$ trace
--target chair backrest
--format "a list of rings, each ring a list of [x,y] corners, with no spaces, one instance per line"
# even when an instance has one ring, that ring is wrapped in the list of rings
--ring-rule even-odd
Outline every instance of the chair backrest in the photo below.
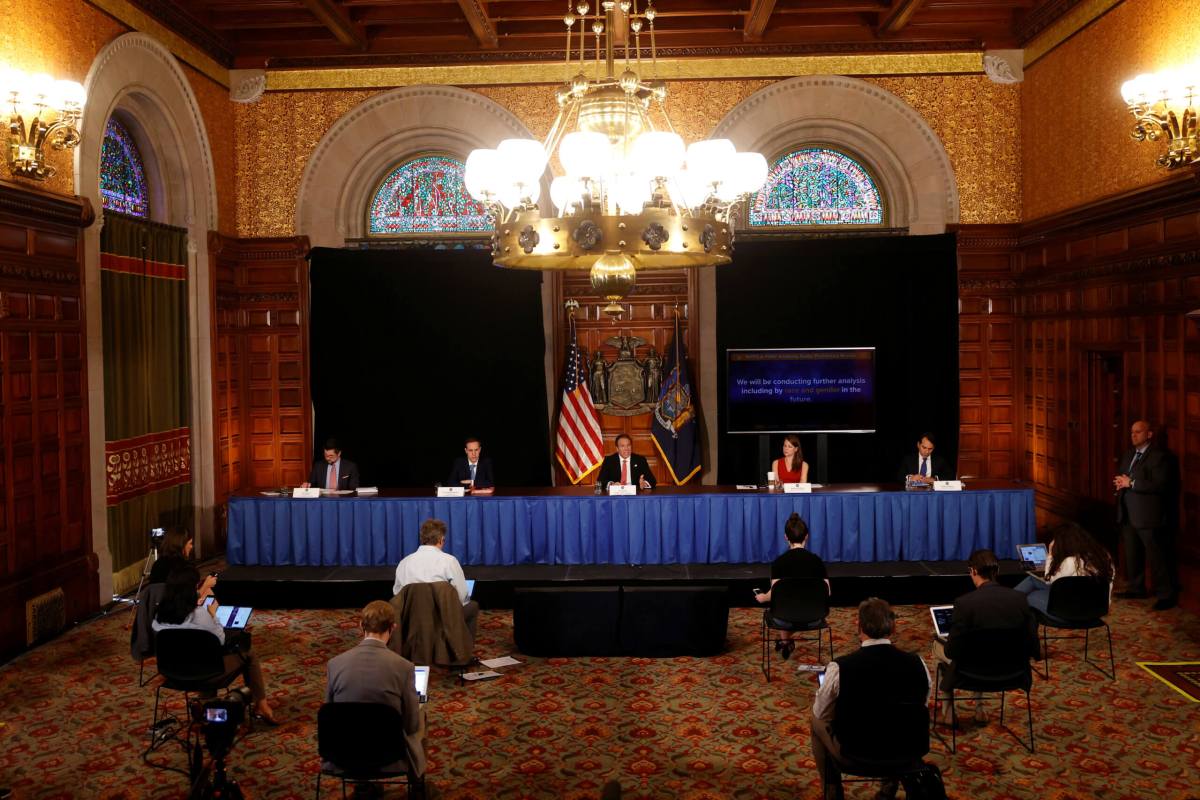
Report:
[[[408,760],[402,715],[394,707],[381,703],[351,702],[323,703],[318,714],[318,751],[322,761],[330,763],[349,775],[365,775]]]
[[[165,589],[165,583],[148,583],[139,592],[134,612],[134,619],[131,628],[131,656],[133,660],[139,662],[155,655],[155,635],[152,624]]]
[[[176,684],[203,684],[225,675],[223,644],[215,635],[203,630],[183,628],[168,628],[156,632],[155,647],[159,672],[169,681]]]
[[[1108,582],[1096,577],[1086,576],[1070,576],[1054,580],[1051,584],[1047,607],[1047,614],[1056,618],[1072,622],[1084,622],[1097,619],[1107,615],[1109,606],[1109,587]]]
[[[909,765],[919,762],[930,750],[928,707],[923,702],[894,702],[876,706],[869,718],[863,719],[860,724],[845,726],[839,738],[843,756],[865,767],[869,771]]]
[[[771,588],[771,599],[770,612],[773,617],[787,622],[798,623],[805,623],[823,619],[829,614],[829,597],[828,588],[824,580],[819,578],[781,578]]]
[[[956,636],[954,664],[956,677],[955,687],[984,691],[1007,689],[1028,688],[1033,682],[1028,640],[1031,633],[1023,627],[1007,628],[975,629]]]

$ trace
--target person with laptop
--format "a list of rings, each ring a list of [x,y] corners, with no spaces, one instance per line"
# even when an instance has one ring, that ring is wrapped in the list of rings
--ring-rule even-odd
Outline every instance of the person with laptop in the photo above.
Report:
[[[1094,577],[1106,583],[1111,594],[1114,571],[1112,560],[1108,553],[1089,533],[1076,523],[1064,523],[1053,531],[1051,540],[1045,552],[1043,578],[1031,574],[1015,587],[1016,591],[1025,594],[1028,604],[1042,613],[1046,613],[1050,592],[1050,585],[1059,578],[1078,576]]]
[[[418,549],[401,560],[396,569],[393,593],[398,596],[406,585],[414,583],[432,583],[440,581],[449,582],[454,588],[462,605],[463,617],[473,642],[475,638],[479,604],[470,598],[470,592],[461,565],[453,555],[444,552],[447,527],[444,521],[436,519],[428,519],[421,524]]]
[[[274,725],[279,723],[267,699],[267,690],[261,666],[244,636],[229,636],[218,619],[220,608],[212,594],[217,579],[213,574],[201,579],[196,567],[185,562],[169,574],[152,626],[155,632],[168,629],[190,629],[206,631],[216,637],[228,649],[223,658],[226,674],[239,671],[251,693],[254,714],[269,724]],[[230,650],[236,640],[237,646]]]
[[[931,681],[927,666],[918,654],[901,650],[893,645],[890,638],[895,628],[895,613],[886,601],[873,597],[861,602],[858,611],[858,630],[861,646],[858,651],[834,659],[827,667],[814,701],[812,712],[812,749],[815,763],[823,784],[831,791],[825,796],[840,799],[843,795],[841,770],[855,767],[854,755],[875,760],[906,754],[917,764],[929,748],[927,731],[923,740],[915,739],[916,731],[905,731],[902,723],[904,706],[920,708],[922,722],[931,694]],[[877,800],[894,798],[899,786],[895,780],[886,780],[876,796]],[[897,736],[914,737],[912,741],[896,741]]]
[[[425,729],[425,718],[416,684],[417,666],[389,648],[388,644],[396,628],[395,612],[387,601],[377,600],[367,604],[360,613],[360,625],[363,637],[354,647],[330,660],[327,665],[327,686],[325,702],[361,702],[386,704],[395,709],[403,719],[403,731],[408,753],[407,766],[411,774],[419,778],[425,774],[426,760],[423,744]],[[356,787],[356,797],[364,792],[366,787]],[[424,675],[427,680],[427,667],[423,667]]]
[[[949,632],[944,643],[939,639],[933,642],[933,657],[948,666],[944,679],[953,686],[955,663],[963,639],[979,631],[1020,629],[1026,653],[1031,660],[1040,657],[1040,651],[1036,619],[1024,594],[996,583],[1000,563],[991,549],[978,549],[971,554],[968,561],[969,576],[976,589],[956,599],[953,608]],[[986,714],[977,699],[975,715],[978,721],[986,721]],[[941,686],[938,691],[947,692],[946,686]]]
[[[771,567],[771,588],[783,578],[817,578],[825,581],[826,591],[832,592],[825,565],[819,556],[806,549],[809,533],[808,526],[798,513],[793,512],[785,523],[785,537],[788,543],[788,549],[773,561]],[[775,649],[786,661],[795,649],[792,630],[780,630],[781,637],[775,641]],[[755,592],[755,600],[761,604],[771,603],[772,593],[770,588],[765,592]]]

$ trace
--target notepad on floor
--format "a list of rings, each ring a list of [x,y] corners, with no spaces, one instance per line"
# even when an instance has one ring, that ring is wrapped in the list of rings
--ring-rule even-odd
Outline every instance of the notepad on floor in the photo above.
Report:
[[[466,681],[474,681],[501,677],[501,673],[491,670],[485,671],[463,673],[462,679]]]
[[[509,656],[505,656],[497,658],[481,660],[480,664],[490,670],[522,664],[523,663]]]

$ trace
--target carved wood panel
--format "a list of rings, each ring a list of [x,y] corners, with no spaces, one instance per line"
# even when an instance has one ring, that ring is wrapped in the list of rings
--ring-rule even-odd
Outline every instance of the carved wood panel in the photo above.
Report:
[[[555,347],[555,423],[557,419],[557,405],[561,395],[562,371],[569,338],[568,317],[562,303],[571,298],[581,303],[576,316],[579,343],[591,358],[598,349],[610,367],[618,357],[617,348],[606,342],[610,338],[623,335],[641,338],[647,343],[635,349],[634,357],[642,362],[652,346],[664,360],[674,332],[674,314],[677,306],[689,356],[689,373],[694,397],[699,397],[698,374],[693,354],[697,352],[696,334],[698,323],[694,316],[696,287],[693,270],[647,270],[639,273],[637,287],[623,302],[626,312],[619,321],[614,321],[601,311],[605,303],[593,293],[587,272],[572,271],[555,275],[556,316],[553,332]],[[645,456],[658,482],[671,483],[672,479],[652,440],[651,431],[652,415],[647,411],[631,415],[618,415],[604,411],[601,416],[605,455],[615,451],[615,438],[623,432],[633,438],[634,452]],[[568,485],[569,481],[560,465],[554,464],[556,485]],[[594,473],[583,480],[594,484]],[[550,442],[553,448],[554,433],[552,429]]]
[[[0,656],[25,647],[24,601],[60,586],[66,597],[68,625],[87,616],[98,608],[98,565],[91,542],[88,460],[85,327],[83,312],[83,229],[93,222],[93,212],[86,200],[58,196],[0,180],[0,619]]]

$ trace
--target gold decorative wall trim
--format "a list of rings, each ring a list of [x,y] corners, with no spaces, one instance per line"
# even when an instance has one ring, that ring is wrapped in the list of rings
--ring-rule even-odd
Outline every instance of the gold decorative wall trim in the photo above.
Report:
[[[1122,0],[1084,0],[1024,46],[1024,65],[1026,69],[1075,34],[1124,1]]]
[[[230,86],[229,70],[195,46],[160,23],[127,0],[87,0],[90,4],[103,11],[134,30],[152,36],[165,46],[172,54],[226,88]]]
[[[847,55],[747,58],[664,59],[658,61],[658,77],[665,80],[771,78],[788,78],[811,75],[877,76],[884,75],[982,74],[982,52],[952,52],[947,53]],[[414,85],[480,86],[495,85],[556,84],[564,81],[563,63],[554,63],[292,70],[267,71],[267,91],[391,88]]]

